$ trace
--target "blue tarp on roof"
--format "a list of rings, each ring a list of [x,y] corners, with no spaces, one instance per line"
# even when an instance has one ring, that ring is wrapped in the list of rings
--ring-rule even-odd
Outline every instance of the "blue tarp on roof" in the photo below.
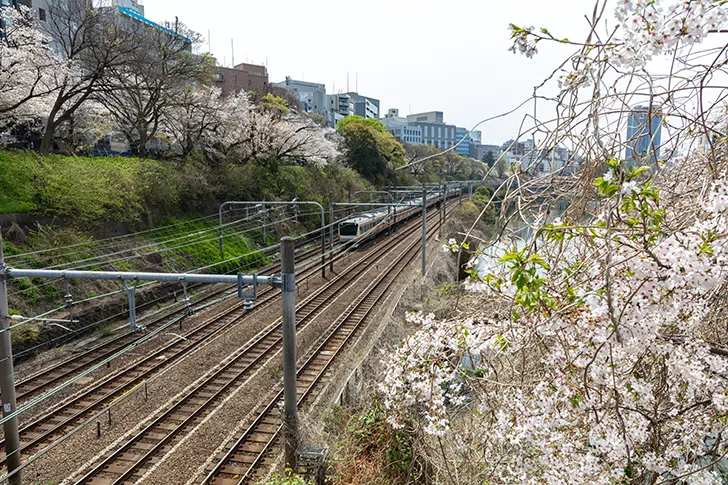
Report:
[[[185,42],[191,44],[191,39],[175,32],[152,21],[144,17],[137,11],[131,8],[125,7],[117,6],[117,9],[122,13],[151,27],[158,29],[181,39]]]

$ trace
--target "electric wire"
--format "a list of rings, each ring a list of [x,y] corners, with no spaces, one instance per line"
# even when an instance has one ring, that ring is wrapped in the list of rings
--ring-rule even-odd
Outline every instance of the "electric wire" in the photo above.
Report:
[[[33,406],[35,402],[40,402],[46,398],[51,396],[71,384],[115,358],[143,343],[175,323],[181,320],[185,316],[181,316],[170,321],[170,322],[111,356],[85,372],[49,391],[12,413],[0,419],[0,425],[15,417],[29,409]],[[105,408],[99,411],[58,440],[34,455],[31,459],[25,462],[18,468],[12,472],[0,478],[0,482],[8,479],[7,478],[23,469],[52,449],[89,424],[118,404],[128,398],[140,389],[141,383],[126,394]],[[143,381],[145,385],[155,380],[168,372],[173,366],[163,370],[158,374],[147,380]],[[205,344],[208,338],[195,345],[195,347]],[[388,215],[379,225],[385,222],[389,217]],[[329,227],[337,222],[335,221],[329,224]],[[350,247],[341,252],[350,251]],[[216,333],[224,329],[220,328]]]
[[[94,263],[81,266],[75,266],[62,269],[81,269],[96,266],[115,263],[143,257],[153,254],[157,254],[179,249],[199,244],[205,244],[217,240],[218,236],[205,240],[192,241],[186,244],[170,248],[164,248],[146,253],[133,255],[128,257],[109,260],[98,261]],[[201,234],[204,232],[210,232],[214,230],[219,230],[220,225],[216,227],[203,231],[162,242],[147,245],[139,247],[139,246],[112,253],[73,262],[75,263],[96,260],[98,259],[156,246],[160,244],[165,244],[172,241],[183,239]],[[226,234],[222,237],[230,237],[257,230],[264,226],[255,226],[245,230]],[[54,279],[44,283],[33,285],[30,287],[39,288],[58,282],[63,281],[63,279]],[[298,216],[294,216],[264,224],[267,227],[274,224],[288,221]],[[31,288],[26,288],[9,294],[9,296],[13,296],[21,294]],[[60,265],[44,267],[43,269],[57,269]],[[239,223],[240,221],[226,224],[230,225]],[[302,214],[309,215],[314,212]]]

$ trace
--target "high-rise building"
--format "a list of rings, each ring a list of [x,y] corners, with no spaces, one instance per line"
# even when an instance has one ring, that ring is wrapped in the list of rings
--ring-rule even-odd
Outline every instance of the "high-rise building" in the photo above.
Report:
[[[658,107],[640,106],[636,106],[629,116],[627,130],[627,138],[626,159],[628,164],[636,164],[641,165],[645,163],[645,159],[650,164],[656,164],[659,154],[659,149],[661,138],[661,132],[662,114]]]
[[[288,90],[298,96],[303,110],[310,114],[316,114],[327,117],[326,92],[324,84],[294,80],[287,76],[285,81],[274,84]]]

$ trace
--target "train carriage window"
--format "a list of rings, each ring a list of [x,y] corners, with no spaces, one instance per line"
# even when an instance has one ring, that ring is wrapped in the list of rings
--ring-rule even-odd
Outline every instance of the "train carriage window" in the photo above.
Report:
[[[356,236],[358,231],[358,225],[355,223],[341,223],[339,230],[341,236]]]

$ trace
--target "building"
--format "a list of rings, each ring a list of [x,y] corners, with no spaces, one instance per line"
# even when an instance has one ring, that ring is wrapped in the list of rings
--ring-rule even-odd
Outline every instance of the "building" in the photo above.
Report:
[[[348,95],[353,108],[353,114],[367,118],[379,119],[380,101],[377,99],[361,95],[355,92],[348,92],[343,94]]]
[[[399,111],[390,109],[386,117],[380,120],[387,130],[397,139],[401,142],[409,144],[422,144],[422,130],[420,126],[410,125],[405,118],[397,116],[398,112]]]
[[[472,130],[470,134],[473,143],[481,144],[482,142],[482,132],[478,130]]]
[[[497,145],[492,145],[484,144],[473,142],[470,147],[470,157],[478,160],[482,160],[485,154],[489,152],[493,154],[494,160],[497,160],[503,152],[501,146]]]
[[[215,66],[213,72],[214,82],[222,91],[223,96],[227,96],[242,91],[255,91],[261,93],[266,90],[268,83],[268,72],[266,66],[242,63],[230,68],[219,66]]]
[[[166,33],[183,41],[188,50],[192,51],[192,40],[176,31],[176,22],[164,22],[160,24],[152,21],[144,17],[144,7],[139,0],[97,0],[92,4],[100,11],[106,11],[113,9],[121,15],[121,20],[126,21],[131,28],[140,25]],[[0,0],[0,6],[10,5],[16,7],[22,5],[32,10],[38,22],[39,27],[51,40],[50,47],[59,55],[62,50],[54,37],[54,30],[60,26],[51,27],[48,0]]]
[[[419,122],[426,123],[439,124],[443,124],[444,122],[443,112],[435,111],[419,113],[412,114],[407,116],[407,121],[411,123]]]
[[[354,107],[348,94],[340,93],[341,94],[326,95],[327,110],[326,119],[328,126],[335,128],[340,120],[347,116],[354,114]]]
[[[379,119],[379,107],[380,101],[377,99],[363,96],[355,92],[349,92],[330,95],[326,95],[326,108],[327,112],[325,116],[327,120],[328,125],[335,128],[339,120],[350,115],[356,115],[364,118]]]
[[[325,85],[323,84],[294,80],[287,76],[285,81],[274,84],[288,90],[298,96],[303,110],[310,114],[317,114],[326,118],[327,116],[327,99]]]
[[[442,150],[450,148],[456,143],[456,126],[442,123],[410,122],[408,116],[408,126],[419,126],[422,131],[422,143],[433,146]]]
[[[470,156],[470,147],[473,142],[468,129],[460,127],[456,127],[456,134],[455,143],[458,144],[455,149],[455,152],[460,155],[466,157]]]
[[[640,106],[636,106],[628,118],[626,158],[628,164],[633,164],[642,165],[644,160],[649,159],[649,164],[656,164],[659,157],[659,150],[661,139],[661,134],[662,114],[658,107]],[[652,115],[651,120],[648,118]]]

